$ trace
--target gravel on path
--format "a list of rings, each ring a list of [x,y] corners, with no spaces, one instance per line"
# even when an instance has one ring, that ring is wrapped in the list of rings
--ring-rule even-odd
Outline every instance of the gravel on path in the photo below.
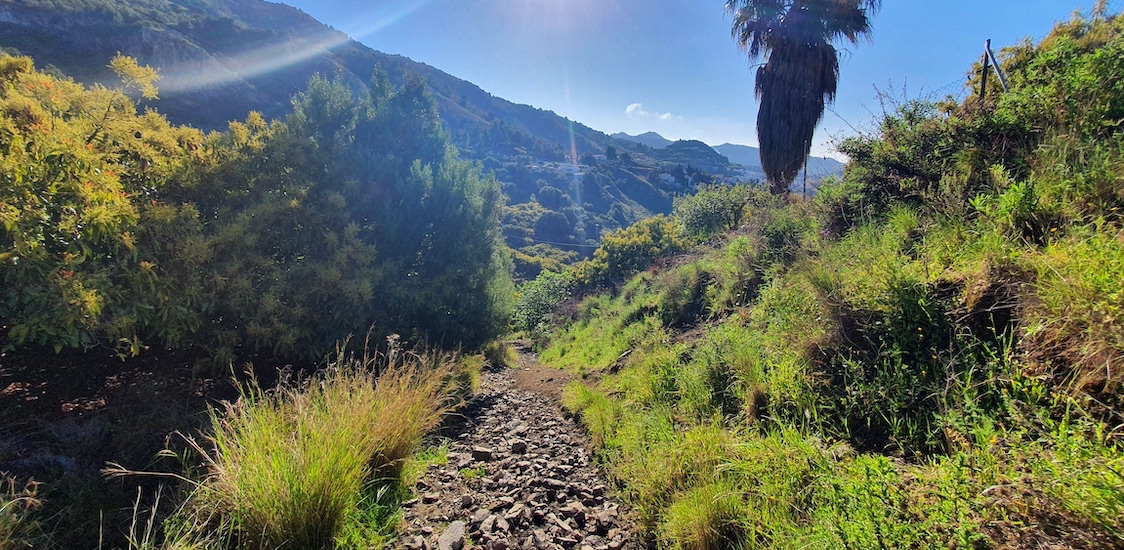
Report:
[[[594,466],[584,433],[573,421],[564,416],[558,404],[558,391],[568,378],[565,373],[544,366],[523,346],[516,345],[521,358],[516,368],[484,372],[481,392],[465,412],[465,420],[458,433],[453,434],[446,464],[432,464],[416,485],[418,497],[404,504],[405,533],[399,547],[413,550],[512,549],[640,550],[643,546],[634,535],[627,508],[615,500],[604,475]]]

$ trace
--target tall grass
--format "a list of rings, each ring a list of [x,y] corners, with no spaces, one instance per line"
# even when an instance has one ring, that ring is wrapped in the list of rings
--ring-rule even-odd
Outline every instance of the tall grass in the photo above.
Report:
[[[242,549],[312,549],[333,547],[346,521],[370,495],[371,484],[393,485],[404,462],[451,407],[458,365],[454,358],[395,353],[358,357],[339,352],[324,371],[313,378],[265,392],[255,383],[247,386],[238,402],[211,412],[212,435],[195,447],[206,456],[206,474],[190,497],[178,521],[186,519],[211,538],[229,539]]]
[[[0,550],[14,550],[32,547],[27,538],[35,528],[35,523],[30,519],[31,514],[40,504],[38,497],[38,485],[34,482],[29,482],[21,485],[13,478],[0,474]]]
[[[576,383],[567,389],[565,406],[579,413],[611,476],[618,480],[643,529],[663,548],[879,548],[982,547],[1006,540],[1021,548],[1043,538],[1120,545],[1124,489],[1117,427],[1081,421],[1081,412],[1067,413],[1059,404],[1076,403],[1065,391],[1027,367],[1025,330],[1041,330],[1115,350],[1120,236],[1103,230],[1095,238],[1053,237],[1049,245],[1032,248],[982,221],[932,220],[907,207],[890,208],[886,220],[855,227],[847,235],[815,242],[802,233],[803,252],[791,253],[780,267],[740,267],[761,258],[753,234],[732,239],[750,246],[698,251],[664,271],[653,269],[634,277],[619,293],[587,297],[574,321],[558,328],[541,357],[558,366],[578,368],[584,359],[606,371],[596,382]],[[686,311],[701,295],[709,307],[690,324],[665,313]],[[747,306],[711,298],[728,289],[752,289]],[[1038,301],[1032,312],[1013,303],[1033,287]],[[696,292],[697,274],[710,274],[703,293]]]
[[[1036,351],[1064,358],[1069,365],[1071,381],[1077,388],[1116,392],[1124,382],[1124,325],[1120,322],[1124,317],[1124,232],[1111,226],[1089,227],[1071,237],[1051,243],[1038,261],[1037,304],[1028,314],[1027,332]]]

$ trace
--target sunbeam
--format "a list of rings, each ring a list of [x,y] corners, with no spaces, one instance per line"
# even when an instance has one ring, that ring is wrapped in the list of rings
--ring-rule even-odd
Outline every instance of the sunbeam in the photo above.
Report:
[[[253,50],[233,53],[219,50],[183,31],[177,31],[216,58],[214,63],[202,62],[183,64],[164,73],[160,85],[162,90],[173,93],[180,93],[219,87],[254,78],[270,75],[319,56],[354,39],[373,35],[409,16],[433,0],[410,0],[380,7],[372,12],[358,15],[354,25],[346,27],[341,31],[331,31],[291,38],[285,42],[270,44]],[[280,82],[299,89],[303,82]]]

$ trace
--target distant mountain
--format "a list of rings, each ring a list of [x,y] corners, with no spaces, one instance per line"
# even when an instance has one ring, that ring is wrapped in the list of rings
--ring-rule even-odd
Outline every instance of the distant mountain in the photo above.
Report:
[[[653,132],[648,132],[635,136],[630,135],[626,133],[621,132],[611,135],[615,139],[643,144],[656,149],[664,148],[673,143],[672,141],[668,140],[657,133]]]
[[[714,150],[728,157],[730,161],[747,167],[760,168],[761,164],[760,159],[760,150],[755,147],[727,143],[713,147]]]
[[[729,158],[731,162],[742,165],[753,170],[761,171],[760,150],[755,147],[727,143],[713,147],[713,149]],[[842,175],[845,164],[835,159],[824,157],[808,157],[808,173],[810,179],[819,180],[831,175]]]
[[[655,149],[649,154],[654,158],[665,162],[683,165],[687,165],[714,173],[722,173],[730,164],[730,160],[701,141],[693,140],[682,140],[670,143],[665,148]]]
[[[726,157],[727,161],[721,164],[724,166],[732,163],[741,165],[746,168],[745,175],[751,178],[764,179],[761,169],[760,152],[758,148],[742,145],[726,143],[718,146],[708,147],[721,156]],[[835,159],[823,157],[808,157],[808,172],[811,179],[819,180],[830,175],[842,175],[844,164]],[[614,139],[642,144],[657,150],[665,148],[675,143],[654,132],[649,132],[635,136],[622,132],[611,135]],[[712,165],[702,160],[710,156],[704,153],[700,157],[696,158],[694,164],[702,167]],[[661,156],[658,151],[654,151],[650,153],[653,157],[668,160],[666,156]],[[702,151],[696,147],[694,152],[698,153]]]

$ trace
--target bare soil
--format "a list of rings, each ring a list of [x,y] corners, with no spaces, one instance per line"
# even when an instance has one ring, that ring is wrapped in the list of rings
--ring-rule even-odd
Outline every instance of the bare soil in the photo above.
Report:
[[[169,443],[176,444],[175,431],[190,433],[206,424],[208,405],[237,395],[233,384],[224,378],[196,377],[191,373],[196,357],[185,353],[153,351],[124,361],[111,350],[96,349],[87,351],[29,350],[0,354],[0,478],[12,477],[21,482],[37,480],[43,507],[37,515],[42,530],[35,547],[86,549],[98,548],[100,536],[102,548],[122,547],[139,488],[142,492],[141,508],[155,496],[157,482],[147,479],[107,480],[100,471],[111,463],[138,470],[167,469],[174,472],[177,465],[153,459]]]

